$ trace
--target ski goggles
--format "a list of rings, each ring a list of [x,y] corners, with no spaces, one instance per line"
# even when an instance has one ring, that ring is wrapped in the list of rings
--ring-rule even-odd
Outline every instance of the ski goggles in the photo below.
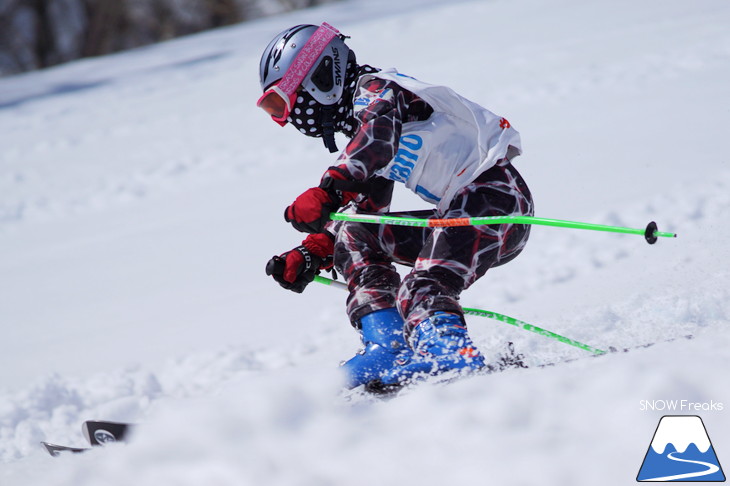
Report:
[[[266,89],[257,102],[257,106],[265,111],[277,123],[281,126],[285,125],[296,101],[298,90],[307,75],[312,69],[328,45],[340,32],[325,21],[312,35],[294,59],[281,80]]]
[[[257,102],[257,106],[263,109],[266,113],[270,115],[273,120],[281,126],[286,125],[288,117],[292,109],[297,97],[296,91],[290,95],[283,92],[279,86],[279,81],[264,92]]]

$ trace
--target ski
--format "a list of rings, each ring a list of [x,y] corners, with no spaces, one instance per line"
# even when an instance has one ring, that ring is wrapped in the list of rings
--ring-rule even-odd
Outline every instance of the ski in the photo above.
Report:
[[[112,442],[124,442],[128,434],[132,427],[130,424],[126,423],[106,421],[90,420],[82,423],[82,432],[91,446],[103,445]]]
[[[684,339],[689,340],[693,339],[694,335],[684,335],[653,342],[634,345],[626,347],[609,346],[607,352],[579,357],[546,362],[531,366],[527,366],[524,362],[524,355],[515,352],[513,343],[507,343],[507,350],[479,371],[459,372],[449,372],[433,375],[420,375],[409,381],[398,385],[384,385],[376,380],[368,384],[346,392],[344,395],[348,402],[358,397],[379,400],[391,399],[401,395],[415,388],[426,384],[441,385],[452,383],[468,377],[494,374],[516,368],[549,368],[581,360],[599,358],[603,356],[625,353],[640,349],[645,349],[655,345]]]
[[[54,444],[48,442],[42,441],[41,443],[49,454],[53,457],[57,457],[65,452],[75,453],[73,454],[85,452],[89,448],[82,448],[65,446]]]
[[[89,420],[82,423],[82,433],[92,448],[100,446],[113,442],[124,442],[128,438],[130,430],[134,427],[131,424],[118,422],[93,420]],[[43,441],[41,443],[47,452],[53,457],[57,457],[65,452],[76,453],[81,453],[90,450],[90,448],[72,447],[59,445]]]

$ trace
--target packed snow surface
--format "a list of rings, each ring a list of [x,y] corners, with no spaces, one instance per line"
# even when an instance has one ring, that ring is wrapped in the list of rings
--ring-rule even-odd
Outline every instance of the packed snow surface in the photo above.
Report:
[[[0,483],[4,485],[402,485],[485,484],[524,485],[633,484],[661,415],[701,415],[721,464],[730,464],[730,330],[730,224],[730,28],[730,4],[726,0],[480,1],[352,0],[202,34],[105,58],[83,60],[41,72],[0,79]],[[535,195],[537,216],[642,228],[650,221],[679,236],[647,246],[642,237],[535,226],[525,252],[513,262],[490,272],[462,295],[463,305],[497,311],[602,349],[658,344],[590,359],[585,351],[487,318],[468,317],[471,334],[484,353],[494,357],[511,341],[532,367],[465,379],[450,385],[426,384],[385,402],[342,393],[338,363],[355,353],[359,343],[344,314],[345,293],[313,283],[301,296],[285,291],[263,273],[266,260],[297,245],[302,237],[283,221],[282,210],[335,160],[320,143],[271,122],[254,104],[260,93],[257,72],[260,52],[274,34],[294,24],[328,21],[347,34],[360,62],[397,69],[428,82],[444,84],[510,120],[522,135],[525,154],[515,161]],[[53,460],[40,448],[40,440],[83,447],[79,424],[92,417],[139,423],[131,442]],[[424,207],[400,185],[394,210]]]

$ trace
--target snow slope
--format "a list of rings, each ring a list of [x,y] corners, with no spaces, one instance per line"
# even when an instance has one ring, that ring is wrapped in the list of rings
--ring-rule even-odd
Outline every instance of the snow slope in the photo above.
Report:
[[[118,55],[84,61],[0,81],[0,485],[241,485],[442,484],[462,481],[513,485],[632,484],[662,414],[701,414],[721,464],[730,463],[729,316],[730,167],[726,140],[730,119],[730,5],[724,0],[482,1],[349,1],[198,35]],[[343,315],[344,293],[314,284],[301,296],[284,291],[262,273],[269,256],[295,246],[301,238],[281,220],[281,210],[334,160],[320,144],[270,122],[256,109],[258,56],[272,35],[292,24],[325,20],[347,33],[360,61],[398,69],[427,81],[446,84],[509,119],[522,135],[526,153],[516,163],[533,190],[539,216],[641,227],[651,220],[680,237],[648,246],[640,237],[537,227],[525,252],[513,262],[490,273],[462,295],[464,305],[498,311],[604,349],[660,341],[651,348],[464,380],[451,386],[424,386],[391,401],[348,400],[340,394],[337,364],[357,350],[358,341]],[[468,324],[482,351],[494,355],[510,340],[532,365],[581,357],[585,352],[494,321],[472,317]],[[41,440],[81,446],[80,422],[88,417],[141,422],[131,443],[53,461],[38,447]],[[698,409],[642,411],[642,401],[674,399],[700,404]],[[423,206],[401,186],[395,210]]]

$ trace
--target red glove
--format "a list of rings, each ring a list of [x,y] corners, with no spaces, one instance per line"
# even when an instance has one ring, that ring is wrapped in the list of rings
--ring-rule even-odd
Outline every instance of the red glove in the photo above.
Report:
[[[266,273],[271,276],[284,288],[299,293],[303,292],[304,288],[313,280],[315,275],[322,269],[329,270],[333,265],[333,258],[334,242],[332,237],[327,233],[307,235],[301,246],[279,256],[272,257],[266,265]]]
[[[285,211],[285,220],[290,223],[299,231],[309,233],[322,233],[326,224],[330,219],[329,214],[356,198],[358,193],[338,191],[333,186],[333,182],[338,180],[345,181],[345,176],[335,168],[331,168],[325,174],[319,187],[309,189],[300,195]]]
[[[309,189],[296,198],[296,200],[285,210],[285,220],[293,225],[293,227],[299,231],[309,233],[322,233],[326,224],[330,219],[329,214],[340,207],[340,200],[335,194],[331,194],[319,187]]]

